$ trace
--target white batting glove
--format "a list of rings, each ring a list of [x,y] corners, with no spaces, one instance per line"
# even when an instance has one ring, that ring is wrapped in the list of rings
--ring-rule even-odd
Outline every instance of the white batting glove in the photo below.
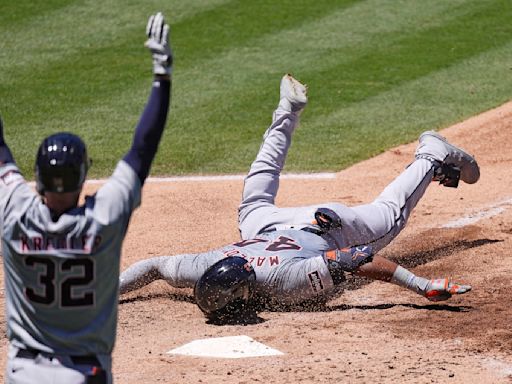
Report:
[[[163,13],[159,12],[157,14],[149,17],[148,23],[146,28],[146,32],[148,39],[144,44],[151,52],[153,60],[153,73],[156,75],[170,75],[172,71],[172,55],[171,48],[168,41],[169,33],[169,25],[165,23]]]
[[[425,290],[424,294],[427,299],[434,302],[448,300],[452,295],[468,293],[471,290],[471,286],[459,284],[451,282],[447,279],[435,279],[430,281]]]

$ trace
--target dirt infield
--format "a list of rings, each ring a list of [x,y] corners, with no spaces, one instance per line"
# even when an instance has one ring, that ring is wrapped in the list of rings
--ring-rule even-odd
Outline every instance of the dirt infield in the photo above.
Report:
[[[512,269],[512,102],[443,131],[447,138],[475,155],[481,167],[481,180],[473,186],[462,184],[456,190],[432,184],[412,215],[407,227],[393,243],[382,251],[383,255],[398,261],[422,275],[433,277],[450,277],[473,286],[473,292],[440,304],[434,304],[410,292],[389,284],[363,281],[329,303],[329,310],[322,312],[261,312],[261,323],[244,326],[217,326],[208,324],[194,303],[189,290],[176,290],[162,282],[156,282],[138,291],[122,296],[119,312],[118,337],[114,354],[114,375],[117,383],[301,383],[512,383],[512,296],[510,292]],[[236,212],[241,194],[242,180],[226,180],[213,182],[184,181],[168,183],[147,183],[143,192],[143,204],[134,214],[125,244],[122,265],[123,269],[134,262],[151,256],[204,251],[238,239]],[[323,201],[338,201],[351,205],[368,202],[410,162],[416,142],[392,150],[340,172],[332,180],[282,180],[278,204],[284,206],[310,204]],[[285,354],[279,356],[236,359],[208,358],[167,355],[167,351],[197,338],[246,335]],[[0,352],[4,368],[7,339]],[[89,192],[98,186],[88,185]]]

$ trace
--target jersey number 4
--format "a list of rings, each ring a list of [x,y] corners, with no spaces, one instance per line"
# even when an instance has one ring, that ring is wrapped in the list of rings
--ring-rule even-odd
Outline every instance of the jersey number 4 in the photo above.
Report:
[[[303,248],[296,243],[294,239],[287,237],[283,236],[279,236],[279,237],[273,240],[265,249],[267,251],[272,251],[270,252],[293,250],[299,250]],[[266,243],[270,241],[266,239],[254,238],[256,239],[251,239],[243,240],[240,242],[234,243],[235,246],[240,247],[244,247],[252,244],[259,243]]]
[[[84,290],[79,294],[73,294],[80,287],[84,288],[94,280],[94,264],[93,260],[87,258],[73,259],[68,259],[59,263],[61,267],[57,268],[56,264],[52,259],[32,256],[28,256],[25,260],[25,265],[37,271],[38,275],[38,285],[35,287],[25,287],[26,297],[33,302],[41,304],[50,305],[54,304],[59,296],[61,307],[75,307],[90,306],[94,304],[94,291],[90,290]]]

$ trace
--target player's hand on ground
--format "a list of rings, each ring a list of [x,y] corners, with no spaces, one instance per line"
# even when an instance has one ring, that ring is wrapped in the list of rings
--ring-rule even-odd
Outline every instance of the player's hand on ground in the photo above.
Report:
[[[145,43],[145,45],[151,52],[153,60],[153,73],[156,75],[170,75],[172,71],[172,61],[173,61],[171,48],[169,42],[169,34],[170,30],[169,25],[165,23],[164,15],[159,12],[158,13],[149,17],[148,23],[146,29],[146,33],[148,38]]]
[[[470,285],[464,285],[448,281],[450,279],[435,279],[430,281],[425,291],[425,296],[428,300],[436,302],[446,300],[450,298],[454,295],[463,294],[468,292],[472,289]]]

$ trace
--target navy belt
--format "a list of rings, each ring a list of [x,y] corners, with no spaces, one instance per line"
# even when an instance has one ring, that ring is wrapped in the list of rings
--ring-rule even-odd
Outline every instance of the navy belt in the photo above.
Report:
[[[86,355],[84,356],[69,356],[70,360],[76,365],[89,365],[94,366],[101,367],[101,364],[95,355]],[[38,350],[32,349],[19,349],[16,355],[17,358],[34,359],[40,354],[45,353]]]

